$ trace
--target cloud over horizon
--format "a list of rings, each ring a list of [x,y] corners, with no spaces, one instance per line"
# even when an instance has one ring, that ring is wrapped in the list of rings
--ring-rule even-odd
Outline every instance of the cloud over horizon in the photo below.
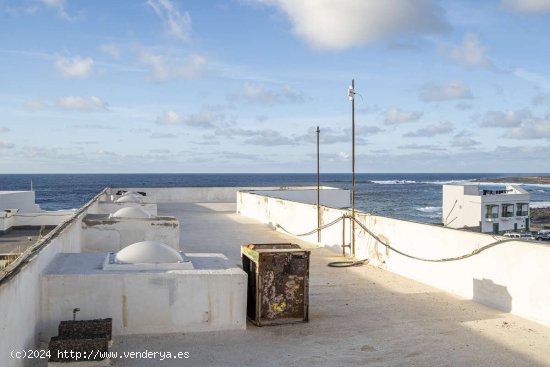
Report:
[[[337,1],[325,0],[256,0],[256,2],[273,6],[286,15],[292,24],[294,33],[308,43],[311,47],[323,50],[340,50],[369,43],[397,35],[408,35],[435,34],[445,32],[450,27],[444,17],[444,11],[436,2],[429,0],[341,0]]]

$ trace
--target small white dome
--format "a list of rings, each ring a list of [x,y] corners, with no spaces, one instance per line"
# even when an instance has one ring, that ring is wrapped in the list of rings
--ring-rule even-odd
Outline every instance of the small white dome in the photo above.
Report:
[[[126,195],[119,198],[114,202],[119,203],[141,203],[142,201],[140,197],[136,195]]]
[[[135,191],[127,191],[121,196],[133,195],[137,196],[141,196],[142,195]]]
[[[114,260],[118,263],[136,264],[140,263],[176,263],[183,262],[183,259],[180,253],[174,249],[163,243],[155,241],[144,241],[135,243],[121,250],[116,255]]]
[[[151,218],[151,214],[146,211],[140,207],[125,207],[121,209],[120,209],[113,214],[111,214],[111,217],[120,218]]]

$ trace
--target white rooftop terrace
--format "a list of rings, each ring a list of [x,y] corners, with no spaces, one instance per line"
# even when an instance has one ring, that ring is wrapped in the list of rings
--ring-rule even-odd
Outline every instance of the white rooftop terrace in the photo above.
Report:
[[[325,248],[320,248],[275,231],[270,227],[235,213],[235,203],[219,202],[158,204],[159,215],[176,216],[180,221],[182,249],[186,252],[217,252],[225,254],[230,260],[240,264],[240,246],[250,243],[293,242],[311,250],[309,323],[276,326],[258,327],[248,323],[246,331],[206,333],[116,336],[111,351],[120,353],[136,351],[171,352],[190,352],[189,360],[132,359],[118,358],[113,361],[115,366],[148,366],[152,365],[177,366],[184,364],[195,366],[369,366],[550,366],[550,328],[504,312],[489,308],[469,300],[459,298],[431,287],[373,266],[366,266],[344,269],[327,267],[328,262],[342,259],[337,254]]]

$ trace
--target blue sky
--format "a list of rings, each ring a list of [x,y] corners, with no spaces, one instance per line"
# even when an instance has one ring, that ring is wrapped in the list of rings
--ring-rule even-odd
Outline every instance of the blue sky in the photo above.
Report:
[[[349,172],[351,163],[351,105],[346,92],[353,77],[360,97],[356,97],[357,172],[550,172],[550,0],[435,1],[423,0],[271,0],[195,1],[156,0],[142,1],[0,0],[0,173],[143,172],[311,172],[315,170],[315,125],[321,128],[322,171]]]

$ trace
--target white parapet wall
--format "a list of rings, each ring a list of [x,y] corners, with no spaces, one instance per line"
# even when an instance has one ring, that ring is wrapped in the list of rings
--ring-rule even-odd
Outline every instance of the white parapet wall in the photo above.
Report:
[[[253,190],[249,191],[258,195],[259,195],[310,204],[317,204],[317,188],[299,188],[301,189]],[[328,187],[321,187],[319,191],[319,201],[321,205],[336,208],[348,208],[351,204],[350,190],[339,189]]]
[[[145,192],[147,197],[154,198],[156,203],[177,203],[218,202],[235,202],[238,191],[248,191],[261,190],[280,191],[280,192],[313,190],[317,187],[310,186],[304,187],[298,186],[278,187],[275,186],[271,187],[174,187],[152,188],[137,188],[133,187],[117,188],[109,188],[107,196],[113,195],[120,190]],[[347,197],[349,203],[349,191],[345,190],[335,189],[327,187],[323,187],[323,189],[348,192]],[[344,195],[345,200],[345,194],[337,193],[332,193],[329,195]]]
[[[385,243],[406,254],[429,259],[451,258],[474,252],[486,245],[502,240],[506,241],[468,258],[456,261],[434,262],[421,261],[398,254],[376,240],[357,225],[355,233],[356,259],[368,258],[372,264],[465,298],[545,324],[550,326],[550,289],[546,284],[550,276],[550,246],[534,242],[511,240],[502,237],[395,219],[358,212],[357,219]],[[253,218],[294,234],[306,233],[317,227],[317,209],[315,205],[301,203],[241,192],[237,201],[238,211],[241,215]],[[321,232],[321,244],[341,250],[341,244],[350,245],[351,227],[347,218],[343,227],[341,221]],[[323,207],[321,211],[321,224],[329,223],[350,212],[345,210]],[[317,233],[299,237],[317,244]]]
[[[187,254],[195,269],[191,270],[151,271],[109,271],[100,269],[106,254],[95,253],[83,254],[60,254],[46,271],[42,279],[41,337],[44,341],[56,334],[60,321],[72,319],[72,310],[79,307],[78,319],[113,318],[113,335],[195,332],[227,330],[242,330],[246,328],[246,307],[247,275],[243,270],[233,265],[221,254]]]
[[[28,360],[23,359],[11,358],[10,354],[13,349],[17,351],[36,349],[39,341],[39,333],[41,321],[41,299],[41,278],[44,270],[56,255],[61,252],[68,253],[81,251],[81,221],[84,214],[97,212],[97,196],[77,212],[68,220],[62,223],[34,245],[27,249],[21,257],[0,272],[0,329],[2,337],[0,337],[0,361],[2,366],[22,366],[28,364]]]
[[[0,211],[7,209],[18,209],[22,212],[35,212],[40,211],[40,207],[35,203],[35,191],[0,191]]]
[[[114,252],[134,243],[142,241],[156,241],[161,242],[179,251],[180,249],[180,232],[179,223],[175,217],[129,218],[112,218],[105,214],[89,214],[82,220],[82,233],[83,239],[82,252]]]

